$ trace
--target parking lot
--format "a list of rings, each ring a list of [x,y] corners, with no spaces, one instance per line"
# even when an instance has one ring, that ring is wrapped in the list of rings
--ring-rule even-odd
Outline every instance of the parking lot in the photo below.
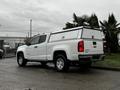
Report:
[[[0,90],[120,90],[120,72],[118,71],[110,71],[104,70],[92,69],[84,71],[77,67],[73,68],[71,68],[68,72],[64,73],[56,72],[51,64],[49,66],[43,67],[39,64],[41,63],[30,63],[25,67],[24,68],[18,67],[17,63],[16,62],[16,58],[6,58],[8,59],[4,59],[0,60]]]

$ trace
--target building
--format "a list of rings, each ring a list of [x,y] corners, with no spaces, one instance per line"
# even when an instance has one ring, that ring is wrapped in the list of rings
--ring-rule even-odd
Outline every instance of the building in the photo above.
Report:
[[[24,43],[25,38],[25,34],[12,32],[0,32],[0,40],[3,40],[4,44],[5,47],[5,45],[11,48],[16,48],[17,47],[19,43]]]

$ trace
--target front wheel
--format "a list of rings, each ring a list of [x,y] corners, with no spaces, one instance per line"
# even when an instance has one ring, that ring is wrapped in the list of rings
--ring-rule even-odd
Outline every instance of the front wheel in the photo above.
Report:
[[[17,62],[20,67],[26,66],[27,62],[27,60],[25,59],[23,54],[21,53],[19,54],[18,54],[17,58]]]
[[[69,68],[69,63],[67,59],[64,55],[57,55],[55,59],[55,66],[56,70],[60,72],[63,71],[67,71]]]

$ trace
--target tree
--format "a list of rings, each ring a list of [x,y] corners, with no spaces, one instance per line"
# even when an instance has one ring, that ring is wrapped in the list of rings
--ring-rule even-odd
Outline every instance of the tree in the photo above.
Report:
[[[78,26],[78,18],[74,12],[73,14],[73,22],[76,27]]]
[[[65,28],[62,29],[66,29],[73,28],[75,27],[75,25],[69,22],[67,22]]]
[[[88,22],[91,28],[99,28],[98,17],[97,18],[96,14],[92,14],[89,19]]]
[[[85,26],[86,19],[88,19],[87,16],[88,15],[80,16],[82,17],[76,16],[75,12],[73,15],[73,21],[76,27],[79,26]]]
[[[30,37],[26,37],[24,40],[25,44],[30,43],[28,42],[32,39]]]
[[[69,23],[69,22],[66,23],[66,27],[63,29],[66,29],[80,26],[89,26],[91,28],[99,28],[98,18],[97,17],[95,14],[92,14],[90,17],[86,15],[78,16],[74,13],[73,14],[73,23]],[[69,26],[69,27],[68,28],[68,26]]]
[[[110,16],[109,14],[108,20],[106,20],[102,21],[104,22],[100,21],[102,29],[105,35],[105,38],[107,42],[107,46],[109,50],[110,49],[111,52],[117,52],[118,50],[118,42],[117,35],[120,30],[119,27],[120,29],[119,24],[116,19],[114,15],[115,14],[111,14]]]

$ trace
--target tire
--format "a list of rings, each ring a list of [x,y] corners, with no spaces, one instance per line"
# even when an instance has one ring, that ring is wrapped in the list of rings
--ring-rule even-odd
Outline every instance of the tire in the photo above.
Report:
[[[0,59],[2,59],[2,54],[0,54]]]
[[[0,52],[0,59],[4,58],[3,57],[3,52]]]
[[[22,67],[26,66],[27,62],[27,60],[25,59],[23,54],[21,53],[19,54],[18,54],[17,58],[17,62],[20,67]]]
[[[69,69],[69,63],[66,57],[64,56],[66,55],[57,55],[55,59],[55,69],[59,72],[64,71],[68,71]]]

